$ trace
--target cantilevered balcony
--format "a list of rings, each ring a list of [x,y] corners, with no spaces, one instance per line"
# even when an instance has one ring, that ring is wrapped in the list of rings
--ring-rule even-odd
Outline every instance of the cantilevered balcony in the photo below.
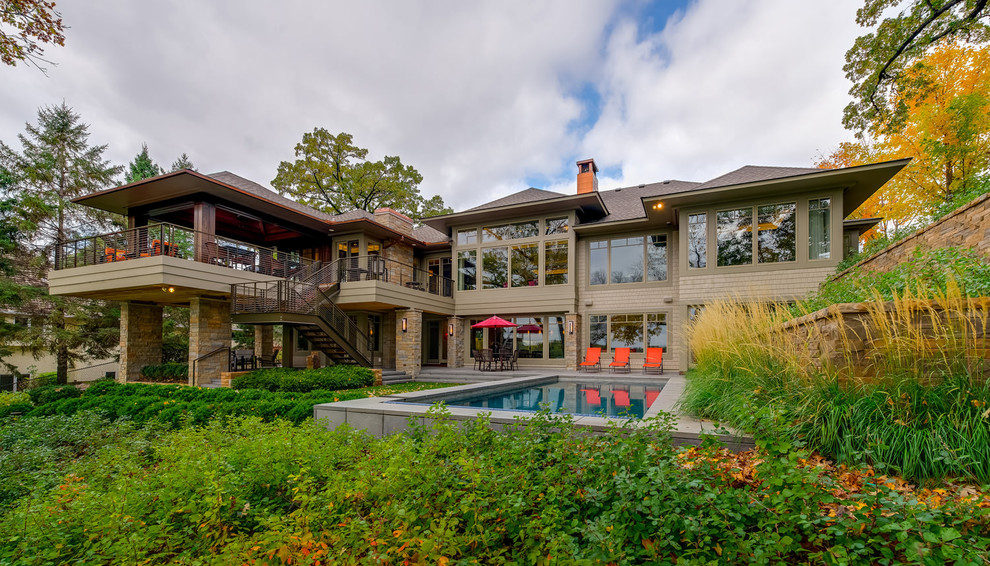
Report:
[[[54,269],[49,275],[49,283],[52,294],[120,300],[145,300],[160,303],[186,304],[191,296],[217,295],[228,296],[232,284],[304,277],[314,268],[314,263],[294,253],[259,246],[171,224],[161,223],[61,243],[56,249]]]

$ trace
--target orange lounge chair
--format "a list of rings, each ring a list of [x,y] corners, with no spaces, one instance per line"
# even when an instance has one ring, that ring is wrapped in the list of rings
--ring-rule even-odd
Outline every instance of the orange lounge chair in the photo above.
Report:
[[[578,369],[585,368],[591,369],[589,368],[595,367],[596,371],[600,371],[601,367],[600,363],[601,349],[600,347],[588,347],[586,353],[584,361],[579,364]]]
[[[629,358],[631,349],[627,347],[617,348],[616,347],[612,360],[609,365],[610,373],[615,368],[625,368],[628,373],[630,366],[630,362]]]
[[[123,261],[123,260],[127,259],[125,249],[118,249],[110,247],[105,247],[105,262]]]
[[[659,374],[663,374],[663,348],[647,348],[645,359],[643,365],[643,372],[644,374],[653,369],[658,370]]]

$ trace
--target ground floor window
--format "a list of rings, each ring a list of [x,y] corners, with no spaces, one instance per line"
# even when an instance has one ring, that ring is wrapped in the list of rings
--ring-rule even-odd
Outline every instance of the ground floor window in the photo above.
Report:
[[[564,359],[564,333],[565,317],[561,315],[537,316],[502,317],[517,325],[515,327],[492,329],[471,329],[470,340],[470,357],[475,357],[476,351],[486,348],[517,351],[519,359]],[[472,326],[481,320],[476,319],[469,321]]]
[[[628,347],[633,352],[643,352],[646,347],[658,347],[666,351],[668,346],[668,340],[667,317],[666,313],[632,313],[634,314],[589,315],[589,346],[613,351],[617,348]]]

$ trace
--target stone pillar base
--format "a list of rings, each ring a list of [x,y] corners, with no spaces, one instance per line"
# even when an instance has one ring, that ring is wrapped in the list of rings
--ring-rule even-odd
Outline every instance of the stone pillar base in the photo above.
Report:
[[[138,379],[142,368],[147,365],[157,365],[162,363],[162,334],[163,306],[125,302],[120,304],[121,311],[120,322],[120,366],[117,377],[118,381],[124,383]]]
[[[405,373],[414,378],[418,376],[421,370],[422,354],[423,312],[418,309],[396,310],[396,369]],[[406,320],[406,331],[402,330],[403,320]]]
[[[576,370],[583,357],[583,348],[581,347],[584,343],[581,338],[582,333],[581,316],[576,313],[569,313],[565,315],[565,334],[564,338],[565,346],[565,351],[564,355],[566,362],[566,368],[569,370]]]

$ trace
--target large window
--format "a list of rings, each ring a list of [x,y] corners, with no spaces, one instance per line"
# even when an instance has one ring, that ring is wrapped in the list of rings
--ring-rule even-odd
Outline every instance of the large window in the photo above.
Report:
[[[564,330],[565,318],[562,316],[551,316],[547,318],[546,334],[547,332],[547,350],[549,359],[564,359]]]
[[[598,285],[667,280],[667,266],[666,235],[652,235],[648,236],[634,236],[589,242],[589,257],[590,285]]]
[[[487,289],[504,288],[508,287],[508,247],[494,247],[492,248],[484,248],[482,252],[483,288]]]
[[[516,348],[519,352],[519,358],[543,358],[543,338],[544,334],[543,317],[518,317],[513,320],[517,324],[516,331]]]
[[[666,313],[649,313],[637,314],[592,315],[589,317],[590,327],[589,346],[596,347],[613,351],[617,348],[624,347],[630,348],[632,352],[643,352],[646,347],[663,348],[666,352],[668,344],[668,333],[666,317]]]
[[[829,259],[831,250],[830,233],[831,222],[830,217],[830,198],[821,198],[809,200],[809,259],[813,260],[820,259]]]
[[[758,236],[757,240],[758,252],[758,263],[790,262],[795,260],[796,254],[796,234],[795,229],[796,207],[795,203],[758,206]]]
[[[476,273],[477,253],[474,249],[467,251],[462,251],[458,252],[458,290],[472,290],[476,289]]]
[[[483,242],[489,242],[512,239],[535,237],[539,234],[538,221],[533,221],[495,226],[487,226],[482,228],[482,236]]]
[[[512,287],[537,286],[539,277],[539,247],[537,243],[530,244],[511,245],[511,268],[512,272],[511,281]]]
[[[457,241],[458,245],[468,245],[477,243],[477,229],[470,229],[466,230],[459,230],[457,233]]]
[[[568,223],[568,217],[562,218],[548,218],[546,221],[545,235],[549,235],[566,234],[569,228]]]
[[[558,241],[549,241],[545,242],[545,271],[544,284],[549,285],[568,284],[568,243],[565,239]]]
[[[617,348],[622,347],[626,347],[630,348],[632,352],[643,352],[643,335],[644,329],[643,322],[644,316],[641,314],[634,315],[630,314],[625,315],[611,315],[611,319],[610,346],[613,351]]]
[[[721,211],[716,212],[717,260],[717,266],[730,266],[752,264],[753,230],[753,211],[751,207],[731,210]]]
[[[688,266],[691,268],[705,268],[707,265],[707,213],[689,214],[688,221]]]

